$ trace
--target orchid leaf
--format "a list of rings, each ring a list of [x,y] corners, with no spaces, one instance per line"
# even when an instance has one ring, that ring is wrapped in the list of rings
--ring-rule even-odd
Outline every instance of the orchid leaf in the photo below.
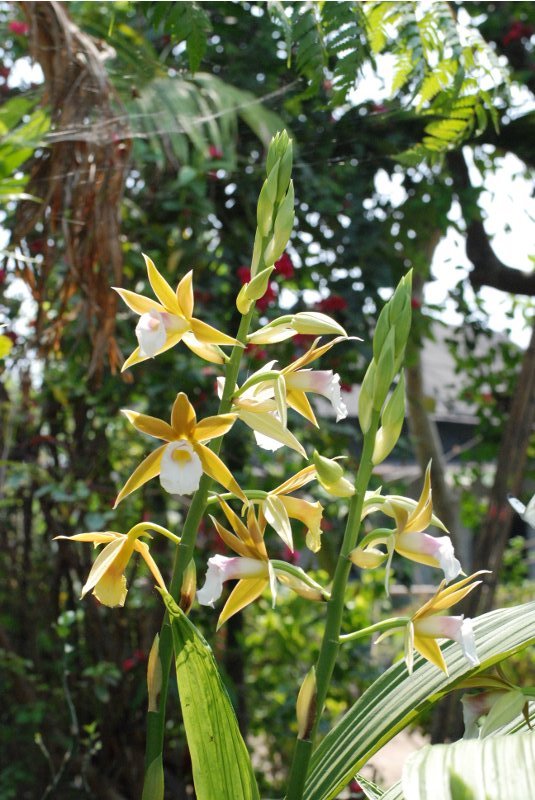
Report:
[[[481,740],[462,740],[451,744],[429,745],[410,755],[404,765],[401,783],[404,797],[413,800],[425,800],[431,796],[435,800],[513,800],[535,797],[535,735],[529,733],[495,737]]]
[[[364,764],[386,743],[467,676],[486,669],[535,642],[535,601],[521,606],[493,611],[474,620],[474,633],[481,666],[474,670],[465,659],[459,646],[450,642],[441,648],[449,669],[449,677],[420,657],[415,658],[413,675],[408,675],[404,662],[397,663],[388,670],[362,695],[324,739],[314,753],[304,795],[305,800],[332,800]]]
[[[255,778],[250,759],[238,726],[237,720],[225,687],[222,681],[211,649],[199,632],[178,607],[170,595],[162,592],[171,624],[176,664],[178,691],[190,754],[196,796],[198,800],[237,800],[258,800],[259,796]]]

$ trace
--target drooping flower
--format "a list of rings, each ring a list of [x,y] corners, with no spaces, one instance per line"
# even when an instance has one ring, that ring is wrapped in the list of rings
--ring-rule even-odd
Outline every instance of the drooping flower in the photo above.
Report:
[[[366,514],[379,509],[388,516],[393,517],[397,527],[392,531],[385,529],[379,529],[365,537],[360,544],[351,554],[351,559],[358,567],[365,568],[377,566],[388,557],[386,583],[388,588],[388,577],[393,553],[396,552],[407,559],[443,569],[445,579],[449,582],[459,575],[462,570],[460,562],[455,556],[450,537],[434,537],[424,532],[428,526],[433,525],[447,532],[446,528],[433,513],[430,463],[426,470],[423,488],[419,499],[416,503],[405,498],[392,495],[384,497],[377,496],[368,506]],[[386,546],[387,553],[378,549],[380,545]]]
[[[170,532],[160,526],[150,522],[136,524],[126,535],[114,531],[81,533],[70,536],[59,536],[55,539],[67,539],[73,541],[92,542],[96,548],[100,544],[106,545],[101,551],[94,562],[81,593],[82,599],[90,590],[102,604],[111,607],[123,606],[128,592],[125,571],[134,551],[138,551],[147,564],[158,585],[166,591],[165,583],[156,563],[150,554],[148,544],[139,540],[141,536],[150,536],[149,530],[159,532],[173,539],[178,543],[179,539]]]
[[[472,666],[477,666],[479,662],[476,650],[471,619],[460,616],[445,616],[439,613],[458,603],[480,584],[481,580],[473,581],[478,576],[488,571],[482,570],[449,586],[443,581],[433,597],[428,601],[413,615],[406,628],[405,645],[405,658],[409,674],[413,670],[414,649],[448,675],[447,667],[437,639],[450,639],[460,644],[465,657]]]
[[[162,487],[169,492],[179,494],[191,494],[197,489],[203,472],[208,475],[241,499],[247,501],[235,479],[220,458],[203,443],[223,435],[231,428],[237,418],[236,414],[225,414],[208,417],[197,423],[195,410],[184,393],[178,393],[172,408],[170,424],[157,418],[129,410],[122,410],[126,417],[137,430],[167,442],[154,451],[136,468],[119,493],[114,508],[125,497],[159,474]]]
[[[175,292],[159,272],[150,258],[144,254],[150,284],[159,302],[126,289],[113,287],[129,307],[141,317],[135,329],[139,345],[124,363],[122,370],[166,351],[181,341],[197,355],[210,362],[221,364],[225,362],[226,357],[219,347],[239,345],[237,341],[193,316],[194,296],[191,270],[181,279]]]
[[[219,617],[218,628],[229,618],[259,597],[269,584],[275,605],[278,581],[308,599],[321,600],[329,595],[299,567],[281,561],[269,559],[264,541],[265,521],[259,521],[252,506],[248,508],[246,525],[224,500],[220,499],[220,505],[232,528],[231,532],[211,516],[212,521],[220,537],[237,555],[232,557],[217,554],[209,559],[205,584],[197,593],[197,598],[200,604],[213,606],[222,593],[224,581],[237,579],[238,583],[233,589]]]

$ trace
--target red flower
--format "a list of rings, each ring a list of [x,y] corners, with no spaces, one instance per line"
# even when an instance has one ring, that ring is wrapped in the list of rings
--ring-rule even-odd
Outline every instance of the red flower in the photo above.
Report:
[[[415,310],[421,309],[422,305],[422,300],[416,297],[412,297],[411,300],[411,305],[412,309],[417,309]]]
[[[128,672],[135,668],[138,662],[136,658],[135,657],[131,657],[124,660],[123,660],[122,664],[122,668],[124,672]]]
[[[0,68],[0,78],[4,79],[5,80],[9,77],[10,73],[10,68],[5,66],[6,65],[1,65]]]
[[[268,354],[266,350],[258,345],[257,345],[251,343],[246,346],[246,353],[253,359],[260,361],[266,361],[268,357]]]
[[[5,269],[4,268],[0,268],[0,285],[4,283],[5,282],[7,273]]]
[[[15,20],[8,23],[8,30],[12,33],[22,36],[27,35],[29,30],[29,25],[25,22],[19,20]]]
[[[270,282],[265,293],[261,298],[257,300],[256,304],[257,308],[261,311],[265,311],[269,305],[271,305],[276,299],[277,295],[276,288],[276,284]]]
[[[274,264],[276,272],[277,272],[287,279],[291,279],[294,275],[294,269],[292,261],[290,256],[285,252]]]
[[[513,42],[525,38],[529,38],[533,35],[534,29],[531,25],[523,23],[517,19],[511,25],[507,32],[502,39],[502,43],[505,47]]]
[[[316,306],[317,310],[325,313],[329,313],[346,310],[348,306],[347,300],[341,296],[336,294],[331,294],[330,296],[318,302]]]
[[[214,160],[221,160],[223,157],[223,152],[221,149],[214,145],[210,145],[208,149],[209,157]]]
[[[345,382],[341,382],[340,384],[340,388],[342,392],[350,393],[352,389],[352,388],[351,384]]]
[[[237,275],[242,285],[246,284],[250,281],[251,275],[250,267],[246,266],[247,265],[243,265],[237,268]]]

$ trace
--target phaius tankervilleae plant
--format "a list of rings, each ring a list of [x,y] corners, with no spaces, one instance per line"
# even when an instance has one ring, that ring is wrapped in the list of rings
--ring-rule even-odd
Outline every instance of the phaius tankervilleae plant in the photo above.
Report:
[[[211,607],[218,605],[227,580],[238,580],[219,614],[218,627],[269,590],[275,607],[278,591],[291,590],[325,608],[324,636],[317,657],[296,694],[296,747],[288,779],[287,800],[324,800],[335,797],[373,753],[423,707],[463,679],[468,688],[492,688],[499,700],[515,695],[515,712],[525,705],[527,695],[501,677],[478,676],[479,672],[528,643],[534,608],[522,611],[522,625],[498,617],[473,621],[444,613],[478,586],[480,573],[465,577],[444,525],[433,513],[430,467],[419,500],[367,489],[374,467],[386,458],[398,441],[405,414],[403,361],[411,320],[411,274],[406,274],[380,314],[373,341],[373,357],[361,386],[358,415],[364,443],[355,480],[344,472],[343,461],[316,452],[308,454],[291,430],[291,412],[319,426],[310,398],[319,394],[331,402],[337,421],[347,417],[337,374],[316,368],[316,362],[333,347],[352,339],[336,321],[319,312],[288,313],[251,333],[256,301],[264,295],[276,260],[284,253],[293,225],[292,143],[284,131],[273,139],[267,157],[267,176],[260,193],[250,278],[235,301],[242,318],[235,336],[221,332],[194,316],[192,272],[187,272],[174,291],[148,256],[144,257],[155,300],[122,288],[115,290],[139,317],[136,329],[138,345],[124,365],[125,369],[183,343],[200,358],[220,366],[218,414],[199,420],[187,395],[175,392],[168,421],[130,410],[122,412],[136,430],[163,442],[136,467],[117,496],[116,505],[156,476],[164,490],[176,497],[193,495],[182,529],[178,535],[155,523],[141,522],[125,534],[113,531],[81,533],[68,538],[103,546],[82,589],[109,607],[122,606],[127,597],[126,569],[134,553],[139,553],[149,567],[165,605],[165,618],[149,657],[146,769],[143,800],[162,800],[164,793],[163,751],[170,663],[175,660],[184,724],[191,756],[196,797],[200,800],[245,800],[259,797],[250,760],[211,651],[187,615],[197,602]],[[344,610],[348,580],[359,581],[359,571],[386,565],[386,592],[394,554],[442,570],[444,578],[434,595],[409,615],[382,620],[363,630],[345,631]],[[316,734],[339,650],[344,643],[380,632],[384,636],[402,630],[405,635],[405,666],[394,665],[358,701],[320,744]],[[322,586],[299,566],[270,556],[272,532],[294,551],[293,519],[306,524],[306,546],[315,554],[321,547],[322,504],[298,493],[315,481],[334,498],[343,498],[349,512],[330,586]],[[269,491],[239,485],[219,453],[224,435],[241,421],[253,431],[258,446],[271,450],[289,446],[308,463]],[[301,333],[317,336],[309,350],[290,364],[279,366],[275,358],[243,380],[240,368],[247,343],[273,345]],[[197,590],[193,557],[198,527],[205,515],[230,553],[210,556],[202,587]],[[175,549],[175,566],[167,584],[142,537],[165,536]],[[373,527],[370,522],[379,513],[393,525]],[[476,720],[474,710],[469,720],[472,736]]]

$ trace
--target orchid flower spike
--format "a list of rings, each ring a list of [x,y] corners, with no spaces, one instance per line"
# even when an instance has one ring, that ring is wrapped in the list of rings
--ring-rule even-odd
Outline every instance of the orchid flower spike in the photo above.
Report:
[[[124,363],[122,371],[135,364],[144,361],[168,350],[181,341],[198,356],[209,362],[223,364],[227,358],[218,346],[241,346],[239,342],[193,316],[194,300],[191,270],[181,279],[175,292],[159,272],[150,258],[143,254],[147,268],[149,282],[159,302],[126,289],[113,287],[129,307],[140,316],[136,329],[138,346]]]
[[[129,410],[122,410],[126,417],[137,430],[167,442],[150,454],[134,471],[117,496],[114,507],[128,495],[156,476],[160,475],[160,483],[165,490],[174,494],[191,494],[197,489],[203,472],[211,477],[245,502],[246,498],[233,476],[219,457],[203,443],[223,435],[233,426],[237,414],[225,414],[208,417],[198,422],[193,407],[184,393],[178,393],[172,408],[170,424],[157,418]]]

